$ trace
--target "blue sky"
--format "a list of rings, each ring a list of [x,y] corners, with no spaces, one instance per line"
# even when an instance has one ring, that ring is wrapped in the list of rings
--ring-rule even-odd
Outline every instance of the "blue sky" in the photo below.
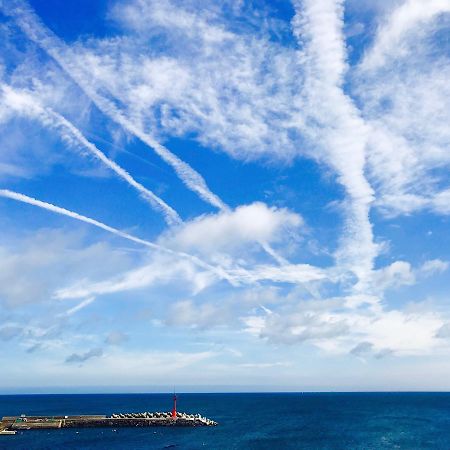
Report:
[[[449,389],[450,311],[448,306],[450,242],[449,127],[450,111],[449,0],[355,1],[328,0],[273,2],[161,0],[33,1],[0,1],[0,131],[3,145],[0,154],[0,337],[4,362],[0,382],[4,391],[110,390],[171,389],[174,384],[185,390],[356,390]]]

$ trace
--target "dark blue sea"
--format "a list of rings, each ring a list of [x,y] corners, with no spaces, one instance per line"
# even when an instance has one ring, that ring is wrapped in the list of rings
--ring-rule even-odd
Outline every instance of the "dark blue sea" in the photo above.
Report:
[[[278,394],[180,394],[178,399],[179,411],[202,414],[219,422],[219,426],[212,428],[160,428],[74,429],[24,431],[12,436],[0,436],[0,449],[106,449],[110,450],[143,449],[303,449],[450,449],[450,393],[298,393]],[[165,411],[171,409],[171,396],[162,394],[107,394],[103,395],[28,395],[0,396],[0,416],[25,414],[34,415],[108,414],[122,412]]]

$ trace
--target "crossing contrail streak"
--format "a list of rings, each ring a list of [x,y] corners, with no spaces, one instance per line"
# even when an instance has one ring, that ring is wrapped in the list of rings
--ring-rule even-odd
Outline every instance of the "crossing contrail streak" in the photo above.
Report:
[[[65,56],[67,49],[64,43],[50,30],[43,24],[31,8],[24,2],[20,1],[8,0],[8,5],[0,0],[0,9],[7,15],[14,17],[19,26],[29,39],[42,48],[49,56],[53,58],[68,75],[84,92],[91,101],[107,116],[139,139],[149,147],[174,169],[178,176],[188,188],[195,192],[205,201],[221,210],[227,210],[228,206],[215,194],[210,190],[203,177],[188,164],[179,158],[149,134],[134,124],[116,107],[114,103],[98,93],[81,72],[78,66]]]
[[[213,266],[203,261],[199,258],[190,254],[173,250],[143,239],[134,236],[105,224],[96,220],[46,202],[41,201],[23,194],[4,189],[0,189],[0,197],[8,198],[14,200],[31,205],[84,222],[136,243],[140,244],[158,251],[187,259],[199,267],[212,272],[216,274],[219,278],[227,280],[231,285],[236,285],[235,281],[221,268]]]
[[[86,139],[79,129],[61,115],[53,111],[46,108],[45,113],[50,118],[54,120],[54,125],[62,129],[62,133],[69,133],[69,138],[73,138],[88,150],[121,178],[138,191],[143,198],[150,202],[153,207],[164,215],[166,222],[170,225],[179,224],[182,222],[176,211],[151,191],[138,182],[124,169],[108,157],[92,143]]]
[[[299,268],[303,269],[299,272],[295,266],[288,266],[289,272],[285,271],[286,267],[276,268],[272,268],[269,266],[263,266],[253,271],[249,271],[243,268],[232,269],[230,273],[221,267],[211,265],[196,256],[187,253],[174,250],[134,236],[91,218],[52,204],[6,189],[0,189],[0,197],[6,198],[41,208],[48,211],[75,219],[92,225],[115,235],[157,251],[175,256],[181,258],[187,259],[197,266],[205,270],[213,273],[220,279],[225,280],[233,286],[239,286],[242,284],[254,284],[262,280],[270,280],[300,283],[307,281],[320,279],[324,277],[323,273],[318,269],[312,266],[304,265]]]
[[[20,0],[10,0],[8,7],[0,0],[0,8],[7,15],[12,16],[28,38],[42,48],[49,56],[55,60],[66,73],[80,88],[97,107],[101,111],[112,120],[136,137],[149,147],[174,169],[177,175],[187,187],[198,194],[203,200],[222,211],[230,211],[229,206],[210,190],[203,177],[188,164],[179,158],[168,149],[126,117],[116,106],[112,101],[101,95],[97,91],[81,72],[80,68],[66,57],[67,47],[55,34],[44,25],[28,4]],[[279,255],[266,243],[260,243],[263,250],[281,264],[286,261]]]
[[[150,203],[153,208],[164,215],[166,222],[170,225],[183,223],[176,211],[151,191],[135,180],[128,172],[115,162],[108,157],[82,134],[82,132],[63,116],[49,108],[42,105],[34,96],[27,92],[15,90],[7,85],[0,86],[0,91],[2,94],[2,101],[12,109],[17,111],[22,114],[38,119],[46,126],[56,129],[63,139],[72,145],[75,143],[87,150],[117,175],[139,192],[140,196]]]

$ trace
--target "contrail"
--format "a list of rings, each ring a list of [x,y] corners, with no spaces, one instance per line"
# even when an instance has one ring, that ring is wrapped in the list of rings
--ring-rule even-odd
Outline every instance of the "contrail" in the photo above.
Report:
[[[193,255],[183,252],[178,252],[146,240],[141,239],[117,229],[96,220],[46,202],[41,201],[17,192],[4,189],[0,189],[0,197],[9,198],[24,203],[39,207],[49,211],[69,217],[90,224],[113,234],[153,249],[159,251],[187,259],[199,267],[214,273],[221,279],[225,279],[235,287],[236,283],[232,277],[228,275],[224,269],[212,266]]]
[[[173,167],[178,176],[188,188],[195,192],[205,201],[221,210],[227,210],[228,206],[215,194],[210,190],[202,176],[190,166],[157,141],[150,135],[135,125],[115,106],[113,102],[98,94],[95,88],[91,87],[80,73],[79,68],[68,60],[64,55],[67,50],[65,45],[52,31],[45,27],[31,8],[25,3],[20,1],[8,0],[8,5],[0,0],[0,7],[6,15],[14,17],[19,26],[26,35],[56,61],[68,75],[85,93],[90,99],[102,112],[150,147],[168,164]]]
[[[61,317],[67,317],[72,315],[84,308],[95,301],[96,297],[88,297],[88,298],[80,302],[80,303],[73,307],[69,309],[64,313],[60,314]]]
[[[202,176],[189,165],[157,141],[153,137],[131,122],[116,106],[112,101],[99,94],[80,73],[79,67],[63,55],[67,50],[66,44],[44,25],[29,5],[24,2],[11,0],[7,6],[0,1],[0,7],[6,15],[13,16],[19,26],[29,39],[42,48],[49,56],[55,60],[66,73],[96,106],[103,113],[139,139],[149,147],[174,169],[177,175],[187,187],[198,194],[203,200],[222,211],[230,211],[229,206],[210,190]],[[287,262],[266,243],[260,243],[263,249],[279,263],[282,264]]]
[[[259,241],[259,243],[264,251],[270,256],[281,266],[288,264],[288,262],[285,258],[280,255],[266,242]]]
[[[57,129],[63,138],[71,144],[75,141],[86,149],[120,177],[139,192],[140,196],[150,203],[154,209],[163,214],[166,221],[169,225],[178,224],[182,222],[176,211],[151,191],[138,182],[124,169],[115,162],[110,159],[99,149],[92,143],[86,139],[82,132],[63,116],[49,108],[42,105],[32,96],[27,93],[18,92],[6,85],[2,85],[0,89],[4,97],[4,101],[14,109],[37,118],[45,125]]]
[[[335,264],[344,279],[350,271],[357,278],[353,286],[354,292],[369,294],[373,281],[374,263],[382,248],[375,242],[370,213],[374,198],[374,192],[366,173],[367,147],[371,133],[371,129],[354,100],[345,90],[345,77],[348,72],[348,53],[344,35],[344,0],[294,0],[295,15],[292,20],[292,31],[302,49],[299,54],[304,62],[305,89],[303,94],[304,112],[320,129],[320,134],[316,136],[303,129],[306,138],[313,139],[317,149],[317,157],[327,163],[337,174],[337,180],[346,190],[344,233],[334,254]]]
[[[202,176],[189,165],[157,141],[150,135],[135,125],[122,113],[118,109],[112,102],[83,86],[81,80],[75,80],[80,85],[87,95],[102,112],[116,122],[151,148],[168,164],[172,166],[178,176],[188,188],[195,192],[205,201],[220,210],[228,210],[229,208],[219,197],[210,190]]]
[[[159,197],[134,179],[130,174],[115,162],[110,159],[92,143],[86,139],[84,135],[70,122],[61,115],[47,108],[44,112],[55,121],[55,125],[62,128],[64,133],[69,133],[70,137],[74,138],[97,158],[138,191],[143,198],[149,201],[154,208],[163,214],[166,221],[169,225],[179,224],[182,222],[177,212]]]
[[[105,224],[96,220],[58,206],[6,189],[0,189],[0,196],[34,206],[87,223],[113,234],[128,240],[155,250],[168,254],[187,259],[202,269],[212,272],[221,279],[225,280],[235,287],[241,284],[256,284],[259,280],[270,279],[274,279],[278,281],[286,281],[291,279],[292,271],[295,270],[296,281],[302,283],[306,280],[312,280],[323,278],[322,273],[315,268],[307,265],[302,266],[303,272],[299,273],[293,266],[288,273],[284,273],[284,268],[271,269],[270,267],[261,267],[254,271],[248,271],[243,268],[234,269],[231,274],[221,267],[213,266],[193,255],[183,252],[173,250],[143,239],[134,236]]]

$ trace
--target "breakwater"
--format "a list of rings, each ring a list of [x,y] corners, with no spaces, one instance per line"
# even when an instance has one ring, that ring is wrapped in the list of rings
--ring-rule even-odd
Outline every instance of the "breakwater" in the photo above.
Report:
[[[9,416],[3,417],[0,423],[0,434],[7,434],[19,430],[46,429],[71,428],[82,428],[105,427],[115,428],[122,427],[156,427],[160,426],[169,427],[191,427],[216,426],[217,422],[197,414],[190,414],[179,412],[174,416],[169,412],[143,412],[141,413],[120,413],[109,415],[88,415],[66,416],[29,416],[25,415],[17,416]]]

